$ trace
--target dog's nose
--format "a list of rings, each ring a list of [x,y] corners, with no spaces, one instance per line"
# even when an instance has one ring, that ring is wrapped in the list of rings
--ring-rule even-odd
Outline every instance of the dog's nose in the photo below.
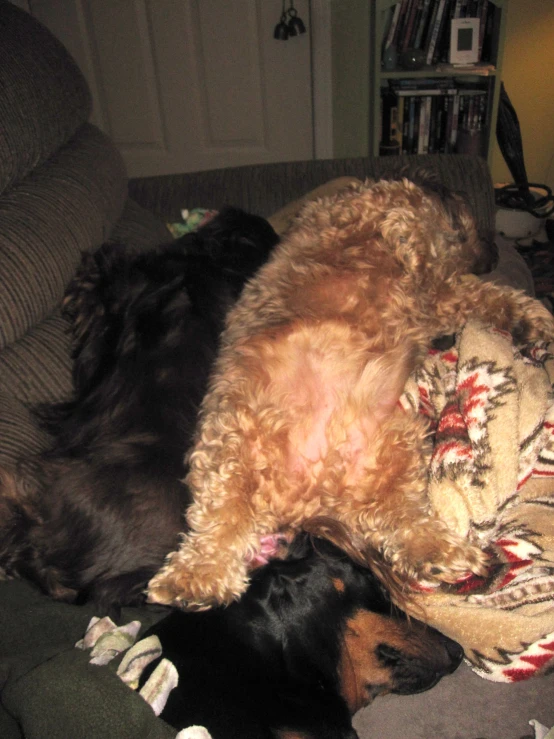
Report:
[[[444,645],[450,659],[451,663],[451,667],[450,672],[454,672],[460,664],[463,658],[464,654],[463,648],[456,642],[452,640],[447,637],[444,637],[445,643]]]

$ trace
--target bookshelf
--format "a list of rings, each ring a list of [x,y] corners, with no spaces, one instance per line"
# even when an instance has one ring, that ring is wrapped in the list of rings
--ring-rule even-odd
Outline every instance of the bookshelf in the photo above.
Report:
[[[370,143],[372,154],[460,152],[479,153],[491,164],[499,102],[506,19],[507,0],[373,0],[371,24],[372,29],[370,71],[371,80]],[[479,39],[479,62],[474,66],[454,66],[448,63],[450,19],[457,16],[461,5],[461,13],[483,13],[483,32]],[[428,49],[432,36],[432,26],[441,7],[444,19],[436,37],[434,53]],[[421,68],[408,68],[409,61],[401,55],[419,47]],[[392,37],[399,46],[392,60],[387,43]],[[386,69],[384,65],[385,49],[388,57]],[[394,15],[398,18],[394,36]],[[424,17],[418,33],[417,24]],[[415,40],[420,46],[410,46]],[[432,53],[432,63],[427,63]]]

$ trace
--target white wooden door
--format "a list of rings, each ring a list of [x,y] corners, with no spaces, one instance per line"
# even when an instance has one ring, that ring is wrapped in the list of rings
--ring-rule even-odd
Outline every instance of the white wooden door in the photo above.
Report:
[[[282,0],[80,0],[27,0],[32,13],[55,33],[71,52],[89,81],[94,100],[93,121],[113,138],[124,156],[130,176],[164,174],[256,163],[308,159],[314,156],[311,56],[311,32],[281,42],[273,39],[273,30],[282,12]],[[295,0],[294,6],[310,31],[310,0]]]

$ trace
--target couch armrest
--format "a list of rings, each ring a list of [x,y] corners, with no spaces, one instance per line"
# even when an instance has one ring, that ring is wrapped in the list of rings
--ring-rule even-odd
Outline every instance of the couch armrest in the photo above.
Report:
[[[424,168],[437,173],[441,181],[450,188],[464,192],[468,198],[480,231],[487,238],[494,233],[494,189],[486,161],[481,158],[468,155],[445,155],[404,156],[304,161],[246,166],[182,174],[132,179],[129,183],[129,191],[132,198],[168,221],[179,219],[181,209],[198,207],[216,209],[226,204],[237,206],[266,217],[274,213],[291,201],[332,179],[343,176],[352,176],[360,179],[385,177],[407,166],[408,170]]]

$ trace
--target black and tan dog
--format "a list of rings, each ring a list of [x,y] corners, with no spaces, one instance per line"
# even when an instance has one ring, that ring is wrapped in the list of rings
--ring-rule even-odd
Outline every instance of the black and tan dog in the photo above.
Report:
[[[228,207],[199,230],[174,242],[140,254],[120,245],[106,244],[93,254],[86,254],[63,303],[73,331],[74,395],[70,402],[46,410],[46,424],[54,439],[51,448],[32,462],[33,476],[0,472],[0,565],[8,574],[28,577],[55,599],[95,603],[99,611],[142,601],[145,585],[177,543],[189,497],[182,480],[185,473],[183,458],[189,444],[227,311],[239,295],[246,280],[264,263],[279,238],[265,219]]]
[[[161,641],[164,656],[176,666],[180,678],[160,716],[178,730],[193,725],[205,726],[213,739],[352,739],[358,736],[352,726],[352,715],[383,693],[412,694],[429,689],[458,666],[463,655],[459,645],[415,620],[407,621],[400,612],[393,613],[390,601],[376,577],[326,540],[301,534],[293,541],[285,560],[274,560],[254,572],[249,588],[238,602],[201,613],[174,611],[151,630]],[[145,679],[158,664],[153,662]]]

